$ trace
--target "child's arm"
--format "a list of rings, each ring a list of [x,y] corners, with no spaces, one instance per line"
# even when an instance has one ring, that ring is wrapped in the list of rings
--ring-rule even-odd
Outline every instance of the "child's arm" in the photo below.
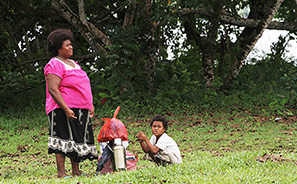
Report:
[[[145,153],[152,152],[150,153],[156,154],[159,150],[159,148],[155,146],[153,146],[150,142],[150,141],[144,133],[140,131],[136,136],[137,137],[140,144],[142,148]]]

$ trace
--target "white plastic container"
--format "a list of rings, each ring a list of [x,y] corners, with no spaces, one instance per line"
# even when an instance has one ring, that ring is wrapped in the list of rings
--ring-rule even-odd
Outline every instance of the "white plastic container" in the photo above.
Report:
[[[113,156],[112,160],[113,170],[115,172],[121,171],[125,171],[127,170],[126,161],[125,148],[122,144],[122,142],[121,138],[116,138],[115,140],[114,138]]]

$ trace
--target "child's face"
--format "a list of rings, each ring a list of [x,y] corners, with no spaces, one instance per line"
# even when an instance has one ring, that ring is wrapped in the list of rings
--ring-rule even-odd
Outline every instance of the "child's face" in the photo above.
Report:
[[[154,121],[152,125],[152,132],[156,137],[160,137],[165,131],[163,124],[161,121]]]

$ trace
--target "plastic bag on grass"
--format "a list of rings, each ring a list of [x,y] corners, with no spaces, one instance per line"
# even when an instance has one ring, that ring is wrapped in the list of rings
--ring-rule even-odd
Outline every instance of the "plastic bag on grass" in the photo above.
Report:
[[[109,142],[107,146],[105,146],[105,147],[102,154],[98,159],[97,168],[96,167],[96,172],[95,176],[104,168],[105,168],[106,163],[109,161],[110,161],[110,157],[112,154],[113,150],[111,149],[113,146],[113,142]]]
[[[129,171],[134,170],[136,169],[136,165],[138,160],[138,156],[128,151],[126,151],[126,160],[127,170]],[[108,161],[104,163],[104,167],[100,170],[101,174],[112,173],[113,173],[112,164],[110,158],[107,160]],[[103,155],[101,156],[99,156],[98,160],[100,160],[101,159]]]

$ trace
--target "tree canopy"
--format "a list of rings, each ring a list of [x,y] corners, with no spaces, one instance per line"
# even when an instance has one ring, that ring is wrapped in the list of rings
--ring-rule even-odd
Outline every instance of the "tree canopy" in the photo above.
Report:
[[[0,87],[1,105],[8,106],[18,93],[25,93],[29,89],[34,88],[34,98],[44,99],[44,81],[43,68],[51,57],[46,50],[46,38],[51,31],[58,28],[65,28],[73,30],[75,38],[73,58],[87,71],[91,79],[95,103],[100,103],[101,98],[110,98],[114,100],[122,100],[135,97],[142,99],[140,92],[144,95],[149,93],[159,96],[178,94],[186,96],[202,88],[214,89],[218,91],[226,91],[233,85],[248,55],[265,29],[288,30],[292,36],[297,34],[297,4],[295,0],[178,0],[171,1],[147,0],[105,0],[101,1],[93,0],[14,0],[16,1],[2,0],[0,4],[0,54]],[[167,51],[168,47],[174,51],[174,58],[169,60]],[[184,41],[180,44],[179,40],[183,37]]]

